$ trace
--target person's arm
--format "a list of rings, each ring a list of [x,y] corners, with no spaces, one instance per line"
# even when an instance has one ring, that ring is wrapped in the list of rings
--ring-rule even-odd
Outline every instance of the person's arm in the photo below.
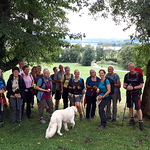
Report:
[[[117,80],[117,83],[113,85],[116,87],[120,88],[121,87],[121,83],[120,80]]]
[[[40,78],[37,83],[36,89],[43,92],[50,92],[47,88],[47,90],[40,87],[42,83],[42,79]]]
[[[107,91],[102,97],[103,98],[105,98],[108,94],[109,96],[110,91],[111,93],[111,88],[110,84],[108,84],[106,85]]]
[[[61,93],[63,93],[64,81],[64,76],[63,74],[61,81]]]
[[[91,82],[88,80],[90,80],[89,76],[86,80],[86,88],[90,89],[94,88],[88,84]]]

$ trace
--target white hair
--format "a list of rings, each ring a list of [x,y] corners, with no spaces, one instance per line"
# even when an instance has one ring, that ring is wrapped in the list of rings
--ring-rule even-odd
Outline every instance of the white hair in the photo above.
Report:
[[[43,74],[47,72],[51,72],[50,71],[48,68],[44,68],[43,73]]]
[[[108,68],[111,67],[113,68],[114,71],[114,66],[113,65],[109,65]]]

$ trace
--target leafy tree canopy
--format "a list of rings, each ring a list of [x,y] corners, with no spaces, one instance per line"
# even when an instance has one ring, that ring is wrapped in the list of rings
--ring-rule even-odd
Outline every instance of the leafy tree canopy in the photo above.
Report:
[[[99,14],[104,17],[108,17],[109,13],[111,15],[114,21],[118,24],[120,24],[120,22],[126,22],[127,24],[126,28],[124,30],[128,29],[129,28],[134,25],[136,26],[135,32],[132,36],[131,34],[131,39],[135,39],[136,38],[140,39],[140,41],[149,41],[150,33],[150,1],[148,0],[108,0],[110,1],[104,0],[97,0],[89,6],[89,9],[92,15],[96,15]]]
[[[0,0],[0,67],[6,70],[10,69],[11,67],[16,65],[20,59],[24,59],[28,62],[38,62],[44,59],[44,61],[51,62],[59,52],[62,47],[68,46],[68,43],[63,40],[67,35],[71,38],[77,38],[81,37],[81,34],[69,34],[69,30],[67,26],[68,20],[66,16],[68,10],[74,11],[78,11],[81,7],[84,1],[76,0],[54,0],[56,1],[50,0],[9,0]]]

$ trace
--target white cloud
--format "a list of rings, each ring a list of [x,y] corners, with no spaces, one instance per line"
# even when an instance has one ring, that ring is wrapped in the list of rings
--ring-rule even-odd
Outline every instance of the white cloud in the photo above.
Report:
[[[96,22],[93,18],[92,20],[92,16],[88,16],[84,15],[81,17],[79,17],[79,14],[73,13],[69,13],[68,16],[70,23],[68,26],[70,30],[71,33],[80,33],[78,32],[84,33],[86,34],[86,38],[107,38],[105,39],[112,38],[129,39],[130,37],[128,36],[132,34],[133,32],[134,34],[134,28],[136,27],[133,27],[130,29],[126,31],[123,31],[123,28],[127,27],[126,26],[125,22],[120,25],[115,25],[115,24],[110,17],[106,19],[102,18],[99,18]]]

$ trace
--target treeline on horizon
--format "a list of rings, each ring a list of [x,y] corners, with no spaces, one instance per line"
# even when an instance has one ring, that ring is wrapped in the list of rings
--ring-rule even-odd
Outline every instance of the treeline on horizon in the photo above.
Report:
[[[109,48],[110,44],[109,46],[110,43],[100,43],[98,44],[97,44],[96,48],[93,46],[89,44],[83,46],[80,44],[72,45],[71,47],[63,49],[56,59],[55,58],[54,62],[63,62],[78,63],[84,66],[90,66],[91,64],[91,62],[99,62],[103,63],[106,61],[110,61],[112,65],[113,64],[119,64],[119,66],[125,69],[127,68],[127,64],[130,62],[134,62],[134,57],[133,59],[134,53],[134,48],[140,44],[134,43],[126,43],[122,44],[122,46],[120,50],[113,50]],[[105,46],[105,51],[104,49]]]

